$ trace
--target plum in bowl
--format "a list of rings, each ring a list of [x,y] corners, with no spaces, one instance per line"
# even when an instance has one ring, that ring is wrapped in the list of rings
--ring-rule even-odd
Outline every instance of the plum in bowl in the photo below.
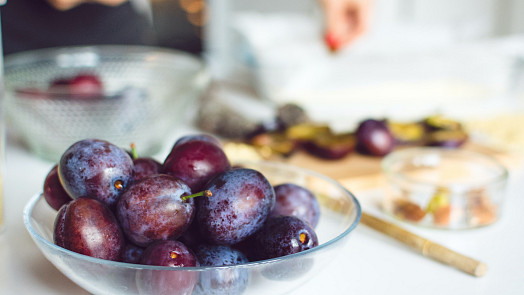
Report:
[[[319,242],[318,246],[301,252],[271,259],[243,263],[232,266],[221,266],[179,267],[153,266],[104,260],[83,255],[61,248],[53,243],[53,226],[57,212],[48,205],[42,195],[36,195],[29,201],[24,210],[24,223],[33,240],[46,258],[66,276],[80,286],[93,294],[282,294],[298,289],[322,270],[329,271],[327,267],[345,248],[351,232],[356,228],[361,216],[361,207],[354,195],[334,180],[318,173],[281,163],[265,162],[258,163],[243,163],[242,166],[258,170],[265,175],[272,185],[289,182],[300,185],[310,190],[318,199],[320,206],[320,217],[315,229]],[[222,284],[212,284],[218,281]]]

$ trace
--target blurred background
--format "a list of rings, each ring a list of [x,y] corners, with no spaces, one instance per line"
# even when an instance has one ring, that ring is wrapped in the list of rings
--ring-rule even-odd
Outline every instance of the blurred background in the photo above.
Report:
[[[316,122],[324,122],[339,131],[353,130],[358,122],[370,117],[403,120],[415,120],[432,114],[443,114],[462,120],[474,122],[483,121],[483,127],[510,115],[520,120],[524,103],[524,20],[520,16],[524,9],[524,0],[370,0],[369,25],[354,42],[332,53],[326,41],[326,18],[319,1],[311,0],[266,1],[240,0],[130,0],[119,7],[129,6],[136,14],[136,19],[121,16],[113,20],[115,28],[107,31],[101,39],[91,38],[87,26],[104,28],[101,19],[90,19],[83,9],[92,8],[96,4],[87,3],[63,12],[53,12],[53,17],[36,18],[42,9],[34,9],[35,2],[26,0],[9,1],[2,11],[4,50],[8,62],[11,55],[33,49],[63,46],[117,44],[146,45],[186,52],[205,63],[209,71],[209,87],[205,86],[201,100],[195,100],[196,108],[193,119],[197,128],[226,137],[240,134],[234,130],[216,130],[208,126],[225,125],[224,129],[234,129],[251,121],[265,121],[274,116],[276,107],[289,103],[299,104]],[[70,14],[76,15],[68,19],[74,33],[69,33],[71,28],[49,20]],[[225,114],[209,113],[206,109],[229,109]],[[35,27],[58,33],[51,35],[38,31]],[[37,4],[50,8],[43,0]],[[233,123],[218,122],[225,118]],[[86,34],[75,33],[86,28]],[[26,24],[21,16],[32,21]],[[28,44],[33,39],[41,43]],[[234,112],[236,120],[230,119]]]
[[[374,18],[374,27],[398,26],[403,24],[418,25],[438,25],[455,32],[459,38],[468,38],[489,37],[524,32],[524,20],[519,16],[524,8],[524,2],[520,0],[462,0],[458,1],[446,0],[441,1],[431,0],[374,0],[373,14]],[[271,12],[288,11],[306,13],[316,9],[317,3],[313,1],[290,0],[286,1],[269,0],[263,2],[251,0],[230,0],[236,12],[252,11]],[[462,27],[460,31],[456,29]]]
[[[371,5],[369,26],[361,37],[335,54],[328,51],[323,37],[324,17],[317,1],[258,1],[230,0],[226,1],[209,1],[209,15],[206,38],[205,53],[216,77],[223,80],[244,81],[254,86],[258,96],[278,103],[293,102],[303,105],[316,120],[329,122],[337,129],[349,129],[365,117],[397,117],[401,119],[411,119],[434,113],[443,113],[460,118],[473,118],[520,108],[522,97],[521,80],[524,22],[520,16],[524,8],[524,0],[463,0],[459,1],[411,0],[374,0]]]

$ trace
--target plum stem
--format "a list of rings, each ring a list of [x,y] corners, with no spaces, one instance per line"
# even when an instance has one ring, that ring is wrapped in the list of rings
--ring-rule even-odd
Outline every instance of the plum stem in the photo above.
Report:
[[[209,190],[205,190],[191,195],[183,196],[181,198],[184,202],[188,200],[189,199],[201,196],[210,197],[212,196],[212,192]]]
[[[135,143],[131,143],[131,150],[132,158],[134,159],[138,159],[138,154],[137,152]]]

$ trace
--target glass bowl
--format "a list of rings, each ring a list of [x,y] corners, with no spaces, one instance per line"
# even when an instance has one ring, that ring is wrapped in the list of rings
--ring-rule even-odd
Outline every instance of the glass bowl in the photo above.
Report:
[[[314,193],[319,201],[321,209],[320,220],[315,230],[319,239],[319,246],[299,253],[277,258],[228,267],[194,267],[176,268],[140,265],[102,260],[79,254],[57,246],[53,242],[53,226],[56,214],[41,195],[35,195],[24,208],[24,223],[33,240],[44,255],[51,262],[66,276],[86,290],[94,294],[165,294],[154,283],[166,278],[176,282],[195,276],[203,277],[210,276],[233,276],[242,273],[250,278],[244,294],[282,294],[298,288],[328,266],[343,251],[350,234],[359,222],[361,215],[361,207],[355,196],[334,180],[314,172],[281,163],[262,162],[242,165],[257,170],[264,174],[273,185],[290,182],[306,187]],[[175,286],[169,290],[169,294],[187,294]],[[209,294],[209,290],[203,290],[200,294]],[[198,283],[195,290],[201,288]]]
[[[131,46],[112,46],[71,47],[46,49],[24,52],[8,56],[5,60],[5,101],[8,120],[32,152],[48,160],[57,161],[63,151],[76,141],[86,138],[95,138],[104,139],[125,148],[134,142],[140,155],[151,156],[160,150],[166,133],[170,134],[179,121],[185,117],[190,103],[198,98],[207,86],[209,74],[201,59],[179,51],[153,47]],[[73,92],[65,86],[56,87],[57,81],[87,74],[101,79],[103,92],[98,95],[88,96]]]
[[[384,158],[382,162],[382,167],[387,179],[388,189],[383,200],[383,207],[385,211],[402,220],[419,225],[438,228],[457,229],[473,228],[488,225],[499,219],[508,179],[508,170],[495,159],[486,155],[461,149],[429,148],[421,148],[409,148],[393,152]]]

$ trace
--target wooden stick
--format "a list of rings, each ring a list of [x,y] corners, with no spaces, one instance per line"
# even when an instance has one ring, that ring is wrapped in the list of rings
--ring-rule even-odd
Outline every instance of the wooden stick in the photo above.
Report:
[[[484,276],[487,271],[487,265],[484,263],[463,255],[441,245],[419,236],[389,222],[380,219],[363,212],[362,215],[361,222],[366,225],[393,238],[410,247],[425,256],[456,268],[469,274],[478,277]]]

